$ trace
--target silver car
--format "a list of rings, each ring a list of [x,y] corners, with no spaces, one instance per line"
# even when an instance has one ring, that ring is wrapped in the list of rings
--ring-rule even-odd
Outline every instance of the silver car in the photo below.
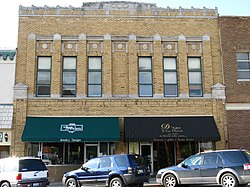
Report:
[[[247,186],[248,183],[250,183],[250,153],[245,150],[222,150],[218,151],[212,151],[199,153],[188,158],[176,166],[169,167],[161,169],[157,172],[156,181],[166,187],[175,187],[182,184],[220,184],[224,187],[228,187]]]

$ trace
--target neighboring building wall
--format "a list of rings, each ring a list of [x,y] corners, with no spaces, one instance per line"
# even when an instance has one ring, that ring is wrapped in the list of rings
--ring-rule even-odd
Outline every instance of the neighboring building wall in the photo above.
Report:
[[[11,127],[12,129],[13,107],[13,90],[15,78],[16,53],[16,51],[14,50],[0,50],[0,89],[1,87],[0,96],[0,158],[6,157],[9,156],[10,152],[10,147],[12,139],[12,132]]]
[[[15,63],[16,61],[15,50],[0,50],[0,74],[1,76],[0,87],[2,91],[0,91],[0,103],[3,104],[9,104],[13,103],[13,89],[15,78]]]
[[[250,149],[250,121],[249,117],[250,111],[250,71],[249,67],[250,61],[249,57],[250,53],[250,17],[220,17],[219,20],[221,36],[221,41],[223,62],[224,80],[226,88],[226,102],[227,118],[229,138],[229,148],[241,148]],[[242,61],[245,65],[242,64],[246,74],[248,73],[249,76],[245,78],[241,78],[238,72],[237,53],[241,53],[248,54],[248,60]]]
[[[221,136],[221,141],[217,143],[217,149],[227,148],[227,136],[225,122],[224,100],[222,72],[217,10],[205,9],[201,10],[193,9],[187,10],[181,9],[177,10],[157,8],[154,4],[142,4],[141,8],[121,9],[117,1],[112,7],[109,2],[110,10],[102,9],[103,5],[89,11],[88,6],[79,8],[64,8],[60,7],[54,8],[44,7],[20,8],[19,21],[18,48],[17,71],[15,91],[15,110],[14,114],[15,128],[15,137],[13,141],[12,154],[25,155],[25,144],[21,142],[21,136],[25,124],[26,116],[116,116],[120,117],[131,116],[214,116]],[[87,98],[87,56],[101,56],[103,69],[102,98]],[[36,97],[36,65],[38,56],[52,56],[51,96],[46,98]],[[77,56],[77,82],[76,97],[65,98],[61,97],[62,71],[62,56]],[[153,57],[153,97],[138,97],[138,56]],[[178,57],[178,86],[179,93],[178,97],[169,98],[164,97],[163,60],[165,56]],[[202,97],[189,97],[188,88],[188,78],[187,57],[198,57],[202,58],[202,69],[203,93]],[[121,142],[117,143],[116,150],[119,153],[128,151],[127,145],[123,141],[123,135],[121,132]],[[123,124],[121,118],[121,131],[123,131]]]

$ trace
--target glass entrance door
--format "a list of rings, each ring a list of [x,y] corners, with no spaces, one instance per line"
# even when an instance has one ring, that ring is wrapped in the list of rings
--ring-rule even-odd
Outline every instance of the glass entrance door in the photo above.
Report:
[[[92,158],[94,158],[98,156],[98,144],[86,144],[85,147],[85,162]]]
[[[147,161],[150,166],[150,171],[152,175],[153,173],[153,153],[152,144],[150,143],[141,143],[140,146],[140,150],[141,156],[143,156]]]

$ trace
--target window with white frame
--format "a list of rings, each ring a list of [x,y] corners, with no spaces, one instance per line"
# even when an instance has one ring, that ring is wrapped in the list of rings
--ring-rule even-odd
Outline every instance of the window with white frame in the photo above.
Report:
[[[189,96],[192,97],[201,97],[203,95],[202,80],[202,73],[201,62],[201,58],[199,57],[189,57],[188,60],[188,65],[189,83]]]
[[[102,57],[89,57],[88,60],[88,97],[101,97],[102,95]]]
[[[153,95],[153,89],[152,72],[152,58],[150,57],[139,57],[139,96],[142,97],[152,97]]]
[[[177,97],[178,95],[178,86],[177,73],[177,69],[176,58],[174,57],[165,57],[164,60],[164,96],[167,97]]]
[[[36,95],[39,96],[44,97],[48,97],[50,96],[51,84],[51,57],[37,57],[37,74],[36,91]]]
[[[72,97],[76,96],[76,57],[63,57],[63,74],[62,95],[64,97]]]
[[[245,79],[249,80],[250,78],[250,53],[248,52],[240,52],[236,53],[236,54],[238,70],[238,79]]]

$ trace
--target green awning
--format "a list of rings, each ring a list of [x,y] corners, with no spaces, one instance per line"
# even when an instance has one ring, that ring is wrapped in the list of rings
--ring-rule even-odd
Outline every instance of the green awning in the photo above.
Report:
[[[120,133],[119,118],[113,117],[27,117],[26,122],[22,136],[22,141],[25,142],[80,142],[113,141],[120,141]]]

